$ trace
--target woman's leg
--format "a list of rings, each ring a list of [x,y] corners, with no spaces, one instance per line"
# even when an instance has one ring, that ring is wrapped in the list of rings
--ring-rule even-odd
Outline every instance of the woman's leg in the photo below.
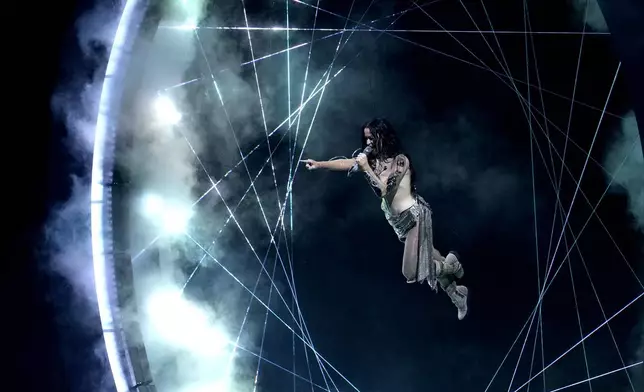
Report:
[[[408,283],[414,283],[417,281],[418,271],[418,245],[419,233],[418,224],[408,232],[408,233],[405,239],[404,254],[403,253],[402,273]]]
[[[468,297],[468,288],[462,285],[458,285],[453,281],[449,281],[449,279],[439,278],[438,280],[441,287],[446,293],[450,298],[453,303],[457,308],[458,312],[458,319],[461,320],[465,317],[468,311],[467,301]]]
[[[464,286],[458,285],[454,282],[455,278],[463,276],[463,269],[455,254],[450,252],[447,257],[443,257],[438,250],[432,247],[432,261],[435,266],[437,279],[438,283],[450,298],[458,310],[458,319],[461,320],[467,315],[467,303],[468,289]],[[402,273],[405,277],[408,283],[414,283],[418,281],[419,249],[419,225],[417,225],[409,231],[405,240],[402,268]]]
[[[402,273],[406,278],[408,283],[413,283],[417,281],[419,259],[418,261],[419,237],[419,228],[418,225],[410,230],[405,240],[402,268]],[[451,252],[445,257],[436,249],[432,247],[432,259],[436,268],[437,278],[442,279],[447,284],[455,277],[460,279],[463,275],[463,269],[456,255]]]
[[[468,290],[466,286],[456,285],[455,279],[463,277],[464,272],[456,254],[451,251],[444,259],[436,249],[434,255],[437,272],[437,280],[442,289],[443,289],[457,308],[458,312],[458,319],[461,320],[466,316],[468,310],[467,305]]]
[[[434,259],[436,263],[437,276],[438,278],[443,277],[448,277],[454,279],[461,279],[464,275],[464,270],[457,256],[454,252],[450,252],[446,257],[442,257],[439,252],[435,250]]]

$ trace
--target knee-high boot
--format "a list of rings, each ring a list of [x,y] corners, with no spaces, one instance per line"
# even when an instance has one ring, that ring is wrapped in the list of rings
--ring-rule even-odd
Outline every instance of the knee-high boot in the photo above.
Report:
[[[439,278],[438,280],[441,287],[447,294],[453,303],[456,307],[458,312],[457,315],[459,320],[463,320],[467,314],[468,310],[467,299],[468,301],[468,287],[461,285],[456,285],[456,283],[445,278]]]
[[[459,261],[458,256],[455,252],[451,252],[442,260],[435,259],[436,271],[436,275],[438,278],[443,277],[448,277],[451,275],[460,280],[464,275],[464,270],[462,265]]]
[[[459,321],[460,320],[464,319],[467,314],[468,310],[467,302],[468,298],[468,287],[461,285],[457,285],[454,280],[457,278],[461,278],[464,274],[462,266],[458,260],[458,258],[452,251],[443,261],[434,260],[437,270],[437,280],[441,287],[446,293],[457,308]]]

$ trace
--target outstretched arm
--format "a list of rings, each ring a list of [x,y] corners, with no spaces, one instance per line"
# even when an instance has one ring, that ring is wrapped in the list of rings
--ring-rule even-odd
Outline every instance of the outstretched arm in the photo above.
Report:
[[[346,171],[350,170],[355,163],[355,159],[336,159],[338,160],[333,160],[318,162],[322,168],[335,171]]]
[[[334,171],[347,171],[351,169],[355,162],[355,159],[341,159],[325,161],[318,161],[307,159],[300,162],[304,162],[309,170],[318,169],[326,169]]]

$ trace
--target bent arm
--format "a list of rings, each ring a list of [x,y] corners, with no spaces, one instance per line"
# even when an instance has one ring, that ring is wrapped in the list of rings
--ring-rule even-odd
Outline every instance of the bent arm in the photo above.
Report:
[[[365,172],[367,179],[372,187],[378,191],[382,198],[386,191],[386,184],[378,177],[370,166],[367,168]]]
[[[350,170],[355,163],[355,159],[336,159],[338,160],[333,160],[317,162],[321,169],[322,168],[334,171],[346,171]]]
[[[396,157],[394,163],[395,167],[393,171],[387,179],[385,186],[384,192],[381,193],[381,197],[385,198],[390,203],[392,202],[394,197],[403,178],[409,169],[409,160],[405,155],[401,154]]]

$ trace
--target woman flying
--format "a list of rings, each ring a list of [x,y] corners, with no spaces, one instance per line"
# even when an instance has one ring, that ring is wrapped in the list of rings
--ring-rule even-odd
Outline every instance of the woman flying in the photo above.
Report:
[[[349,171],[356,163],[381,199],[381,207],[387,220],[404,246],[402,272],[408,283],[422,283],[426,281],[433,290],[437,291],[437,282],[448,295],[458,310],[458,319],[462,320],[467,314],[467,304],[468,290],[466,286],[456,284],[456,280],[463,277],[464,271],[455,252],[450,252],[445,258],[433,245],[432,221],[430,205],[416,192],[415,181],[415,172],[408,155],[403,153],[400,142],[392,125],[385,119],[377,118],[368,122],[361,127],[363,152],[355,159],[342,159],[326,161],[316,161],[311,159],[301,160],[309,170],[324,169],[339,171]]]

